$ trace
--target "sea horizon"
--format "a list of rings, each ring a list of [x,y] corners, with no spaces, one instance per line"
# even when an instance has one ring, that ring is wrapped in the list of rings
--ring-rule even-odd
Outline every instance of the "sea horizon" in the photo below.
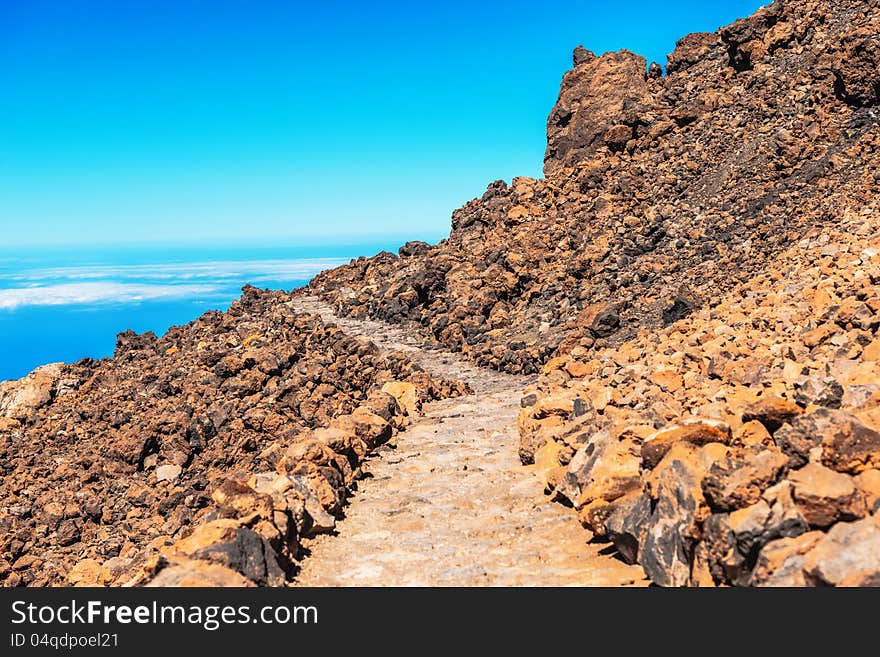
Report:
[[[395,250],[406,240],[391,238],[350,244],[280,246],[258,243],[250,245],[128,244],[43,248],[24,246],[4,250],[0,263],[0,381],[19,379],[41,365],[56,362],[75,362],[86,357],[98,359],[113,356],[117,334],[130,329],[138,333],[152,331],[161,337],[172,326],[186,324],[210,310],[226,311],[246,284],[262,288],[289,290],[306,285],[318,272],[341,265],[357,257]]]

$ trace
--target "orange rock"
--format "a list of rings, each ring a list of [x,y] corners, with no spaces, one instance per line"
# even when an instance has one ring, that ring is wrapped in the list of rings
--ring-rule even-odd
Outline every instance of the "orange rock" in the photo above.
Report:
[[[726,444],[730,441],[730,430],[719,423],[713,423],[697,420],[665,427],[647,438],[641,447],[641,458],[643,466],[650,469],[656,466],[674,444],[684,442],[699,446],[714,442]]]
[[[812,330],[803,333],[801,337],[804,344],[808,347],[813,348],[826,342],[829,338],[840,330],[834,323],[825,323]]]
[[[153,587],[254,587],[254,583],[234,570],[221,565],[198,560],[175,556],[168,561],[144,586]]]
[[[589,364],[580,360],[570,360],[565,367],[565,369],[573,378],[582,378],[590,375],[593,371]]]
[[[861,492],[865,499],[867,509],[869,513],[875,513],[880,507],[877,502],[880,502],[880,470],[874,469],[870,469],[859,474],[854,477],[855,484]]]
[[[880,339],[875,339],[863,348],[861,356],[862,359],[868,361],[880,361]]]
[[[535,470],[539,477],[547,482],[547,475],[550,471],[560,467],[558,459],[559,453],[565,448],[562,444],[553,440],[549,440],[536,450],[534,454],[534,460]]]
[[[864,498],[851,476],[836,472],[817,463],[811,463],[802,468],[789,474],[789,479],[793,485],[793,498],[811,527],[823,528],[841,520],[851,520],[864,517],[867,512]]]
[[[683,379],[676,371],[670,370],[657,370],[651,374],[651,381],[660,387],[665,391],[670,393],[674,393],[681,389],[683,385]]]
[[[384,384],[381,389],[384,392],[391,394],[397,401],[403,411],[410,416],[414,416],[421,412],[421,402],[417,390],[413,384],[408,382],[392,381]]]
[[[762,423],[771,433],[796,416],[803,412],[802,408],[790,400],[779,397],[772,396],[761,398],[757,401],[747,406],[742,415],[743,422],[748,422],[756,420]]]
[[[76,564],[70,571],[67,577],[69,583],[73,586],[80,587],[106,586],[112,581],[113,577],[111,572],[92,559],[83,559]]]
[[[752,445],[769,445],[773,444],[772,437],[764,424],[756,420],[745,422],[734,434],[733,439],[734,444],[743,446]]]

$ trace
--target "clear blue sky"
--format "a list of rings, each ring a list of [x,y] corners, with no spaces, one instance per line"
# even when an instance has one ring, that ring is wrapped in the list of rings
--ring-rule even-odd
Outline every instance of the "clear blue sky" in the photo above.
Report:
[[[437,237],[447,232],[451,210],[484,191],[490,180],[540,174],[544,147],[544,123],[575,44],[600,52],[626,47],[663,64],[676,39],[691,31],[712,30],[758,8],[760,1],[537,1],[351,2],[140,0],[0,0],[0,256],[4,245],[228,241],[308,243],[402,235]]]

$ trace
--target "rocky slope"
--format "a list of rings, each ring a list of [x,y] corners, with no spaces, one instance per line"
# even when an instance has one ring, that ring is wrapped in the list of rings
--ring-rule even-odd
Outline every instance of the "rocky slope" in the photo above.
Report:
[[[164,337],[120,333],[113,359],[44,366],[20,381],[2,383],[0,395],[0,581],[7,586],[69,583],[244,584],[281,584],[294,572],[301,537],[332,529],[363,457],[408,422],[408,415],[417,413],[422,402],[467,392],[464,384],[431,378],[402,354],[383,356],[373,344],[350,337],[312,315],[295,312],[288,294],[246,288],[227,313],[209,312],[188,325],[171,329]]]
[[[520,418],[521,459],[540,468],[555,499],[573,506],[595,539],[612,541],[625,561],[641,563],[651,580],[662,585],[839,585],[880,583],[880,346],[878,206],[880,179],[880,1],[779,1],[714,33],[687,35],[668,58],[666,72],[627,50],[597,57],[579,46],[548,121],[544,179],[492,183],[485,195],[454,212],[450,238],[434,246],[417,243],[322,274],[311,285],[342,313],[404,323],[421,332],[425,341],[459,350],[477,362],[512,372],[541,372],[538,384],[524,393]]]
[[[611,540],[627,563],[640,562],[653,582],[664,585],[879,585],[880,581],[880,299],[880,208],[876,203],[839,220],[838,228],[812,232],[763,273],[706,308],[659,331],[646,330],[617,348],[579,349],[545,364],[538,384],[524,395],[519,421],[521,460],[537,464],[553,496],[576,509],[583,524],[599,539]]]
[[[535,373],[548,358],[577,346],[598,347],[634,336],[640,327],[663,327],[760,272],[773,258],[817,225],[833,225],[848,208],[859,209],[874,192],[880,179],[876,145],[880,96],[880,13],[877,0],[780,1],[715,33],[688,35],[669,57],[667,73],[626,50],[597,57],[580,47],[574,52],[574,68],[563,77],[559,98],[548,119],[545,178],[493,182],[484,195],[453,212],[451,237],[435,246],[410,243],[397,256],[385,253],[318,276],[311,285],[343,314],[411,323],[422,330],[426,339],[463,352],[477,362],[514,373]]]

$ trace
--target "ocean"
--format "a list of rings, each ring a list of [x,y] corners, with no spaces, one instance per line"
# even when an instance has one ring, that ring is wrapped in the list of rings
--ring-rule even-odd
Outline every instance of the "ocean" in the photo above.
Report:
[[[113,355],[116,334],[127,329],[139,332],[152,331],[161,336],[171,326],[185,324],[208,310],[226,310],[246,283],[265,288],[289,290],[304,285],[319,271],[343,264],[360,255],[372,255],[384,249],[394,251],[400,243],[379,243],[348,246],[306,247],[147,247],[23,250],[0,253],[0,381],[22,377],[39,365],[57,361],[74,362],[84,357],[100,358]]]

